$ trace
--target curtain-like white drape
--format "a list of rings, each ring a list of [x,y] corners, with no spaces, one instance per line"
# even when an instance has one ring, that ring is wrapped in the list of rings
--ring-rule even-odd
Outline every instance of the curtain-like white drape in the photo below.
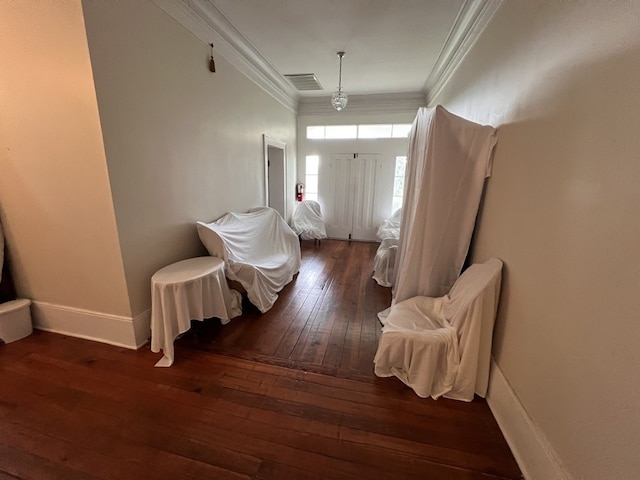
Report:
[[[452,114],[439,105],[433,108],[421,108],[418,112],[410,133],[404,204],[395,274],[394,303],[419,295],[434,297],[445,295],[458,278],[468,251],[481,198],[485,178],[490,176],[492,152],[497,140],[496,131],[493,127],[480,125]]]

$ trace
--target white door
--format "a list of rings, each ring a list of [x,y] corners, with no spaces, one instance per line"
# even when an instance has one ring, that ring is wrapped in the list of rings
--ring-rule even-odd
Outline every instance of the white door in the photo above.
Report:
[[[376,176],[378,171],[379,155],[375,154],[333,154],[328,162],[320,162],[318,195],[323,211],[328,236],[332,238],[372,241],[376,241],[377,226],[374,216],[374,212],[376,185]]]

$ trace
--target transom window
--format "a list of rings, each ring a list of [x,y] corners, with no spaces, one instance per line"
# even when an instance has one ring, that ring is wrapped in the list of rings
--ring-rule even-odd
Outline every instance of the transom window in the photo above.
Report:
[[[307,126],[307,139],[325,140],[342,139],[372,139],[395,138],[407,138],[411,129],[412,124],[362,124],[360,125],[323,125]]]

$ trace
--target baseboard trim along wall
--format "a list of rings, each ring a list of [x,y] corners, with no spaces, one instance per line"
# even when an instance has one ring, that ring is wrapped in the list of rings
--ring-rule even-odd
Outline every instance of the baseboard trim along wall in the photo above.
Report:
[[[137,316],[133,317],[133,323],[136,349],[141,347],[150,341],[151,333],[151,309],[147,309],[147,310]]]
[[[52,304],[44,302],[34,301],[31,308],[33,327],[38,329],[99,342],[131,349],[137,349],[146,343],[150,335],[150,309],[135,317],[120,316]]]
[[[563,466],[546,438],[534,424],[516,395],[503,373],[492,358],[490,379],[487,397],[487,402],[526,480],[571,480],[571,477]]]

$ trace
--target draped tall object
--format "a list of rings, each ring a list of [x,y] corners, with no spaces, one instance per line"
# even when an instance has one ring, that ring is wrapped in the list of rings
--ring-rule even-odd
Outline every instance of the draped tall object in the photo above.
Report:
[[[405,192],[399,242],[394,295],[394,304],[415,296],[441,297],[448,292],[459,276],[468,251],[481,198],[485,178],[490,177],[492,152],[497,140],[496,131],[493,127],[480,125],[452,114],[439,105],[433,108],[420,108],[415,119],[410,133]]]

